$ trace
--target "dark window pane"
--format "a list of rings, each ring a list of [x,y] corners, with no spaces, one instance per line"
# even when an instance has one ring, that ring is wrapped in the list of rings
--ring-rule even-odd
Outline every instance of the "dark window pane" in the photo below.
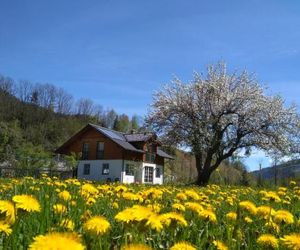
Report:
[[[90,164],[84,164],[83,174],[85,175],[89,175],[90,173]]]
[[[96,154],[96,158],[99,159],[104,159],[104,142],[97,142]]]
[[[161,176],[160,172],[160,168],[157,167],[156,170],[156,178],[160,178],[160,174]]]
[[[126,164],[125,169],[125,171],[126,175],[131,176],[135,175],[134,174],[134,166],[131,164]]]
[[[84,160],[88,159],[89,151],[89,144],[87,143],[83,143],[82,150],[82,159]]]
[[[146,162],[155,162],[156,154],[155,153],[151,153],[147,152],[146,155]]]

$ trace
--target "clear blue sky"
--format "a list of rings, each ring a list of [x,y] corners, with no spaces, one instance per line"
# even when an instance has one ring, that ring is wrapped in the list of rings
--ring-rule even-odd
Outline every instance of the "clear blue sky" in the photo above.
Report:
[[[145,115],[147,111],[147,107],[151,102],[153,91],[157,90],[161,85],[170,81],[174,75],[186,81],[191,79],[193,71],[204,71],[207,64],[216,62],[221,59],[226,61],[231,69],[246,69],[257,73],[258,78],[275,93],[281,93],[289,103],[293,101],[300,105],[300,1],[296,0],[285,1],[237,0],[184,1],[168,0],[145,1],[137,0],[102,1],[36,0],[0,0],[0,73],[15,79],[25,79],[35,82],[49,82],[63,87],[77,98],[88,97],[105,107],[110,107],[121,113]],[[253,157],[246,162],[253,167],[261,156]]]

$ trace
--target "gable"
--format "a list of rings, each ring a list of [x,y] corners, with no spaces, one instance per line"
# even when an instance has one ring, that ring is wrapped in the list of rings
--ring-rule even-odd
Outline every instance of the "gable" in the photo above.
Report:
[[[143,153],[143,150],[136,149],[133,145],[126,141],[122,134],[115,131],[114,131],[91,124],[89,124],[81,130],[70,138],[67,142],[65,142],[62,146],[55,150],[55,153],[66,154],[66,152],[71,152],[69,148],[73,148],[77,150],[73,152],[81,152],[81,150],[77,144],[79,143],[77,142],[82,142],[83,140],[88,141],[95,141],[100,140],[110,141],[114,143],[119,147],[126,150],[133,151],[137,153]]]
[[[82,151],[82,147],[83,143],[89,143],[91,146],[91,150],[92,154],[96,154],[96,146],[98,141],[105,143],[106,147],[105,151],[109,152],[107,157],[113,159],[119,159],[123,157],[123,151],[125,150],[140,155],[145,153],[145,148],[146,144],[150,143],[154,143],[158,146],[162,144],[157,140],[156,134],[148,133],[127,134],[112,130],[99,126],[92,124],[88,124],[60,147],[54,153],[65,154],[69,154],[72,152],[79,153]],[[160,157],[172,159],[172,157],[160,150],[157,150],[157,153]]]
[[[109,138],[92,128],[89,128],[79,132],[58,149],[57,148],[56,153],[64,154],[68,155],[72,152],[78,154],[82,152],[82,147],[84,143],[88,143],[89,147],[89,160],[96,160],[97,158],[96,154],[97,150],[97,142],[104,142],[104,150],[105,158],[114,159],[122,159],[123,153],[123,148],[121,147]]]

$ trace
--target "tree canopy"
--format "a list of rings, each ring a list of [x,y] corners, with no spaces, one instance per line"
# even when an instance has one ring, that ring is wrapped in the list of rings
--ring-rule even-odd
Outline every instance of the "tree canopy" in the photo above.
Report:
[[[268,151],[274,151],[286,154],[299,153],[299,135],[300,121],[296,106],[285,107],[283,99],[277,95],[267,95],[265,90],[254,76],[246,71],[229,73],[224,62],[209,66],[206,75],[195,73],[193,80],[188,83],[184,83],[180,80],[176,79],[154,95],[154,99],[147,117],[146,121],[158,134],[163,135],[167,144],[172,144],[189,147],[195,155],[198,174],[197,183],[201,185],[207,184],[211,174],[220,164],[224,160],[243,151],[248,153],[254,147]]]

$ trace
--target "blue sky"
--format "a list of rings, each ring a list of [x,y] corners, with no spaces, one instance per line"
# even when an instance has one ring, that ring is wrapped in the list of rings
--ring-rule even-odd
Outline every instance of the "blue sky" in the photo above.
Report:
[[[226,61],[230,69],[246,69],[257,74],[258,79],[269,87],[272,92],[282,94],[288,103],[295,102],[300,105],[300,4],[299,0],[281,1],[256,0],[240,1],[227,0],[195,1],[158,0],[146,1],[135,0],[104,1],[35,0],[0,0],[0,73],[15,79],[25,79],[35,82],[49,82],[63,87],[77,98],[87,97],[104,106],[112,108],[121,113],[145,115],[152,98],[152,93],[171,80],[175,75],[185,81],[191,80],[193,71],[205,72],[205,66],[221,59]],[[258,162],[263,156],[259,153],[247,160],[247,164],[253,169],[258,166]],[[263,165],[267,166],[268,160],[264,159]]]

